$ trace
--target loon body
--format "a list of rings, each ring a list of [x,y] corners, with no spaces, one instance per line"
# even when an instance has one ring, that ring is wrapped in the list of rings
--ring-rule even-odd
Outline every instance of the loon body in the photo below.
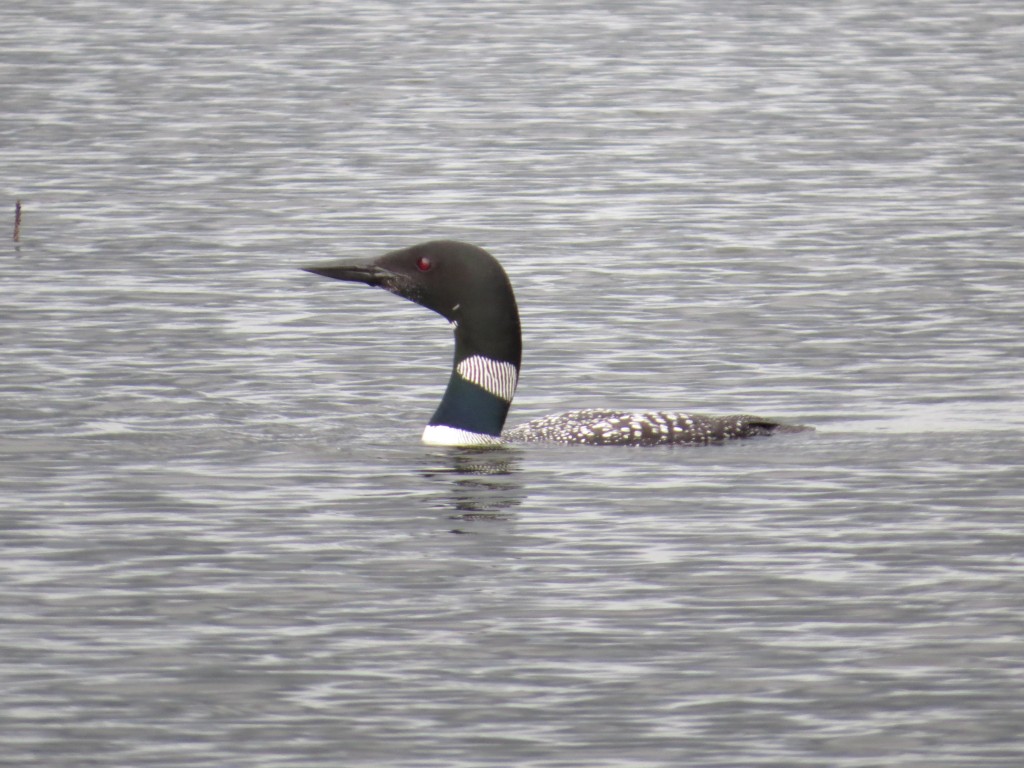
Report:
[[[441,240],[423,243],[367,261],[337,261],[303,268],[308,272],[332,278],[380,287],[432,310],[447,318],[455,332],[455,352],[452,373],[440,404],[423,432],[425,444],[455,446],[494,446],[512,442],[544,442],[610,445],[712,444],[734,439],[811,429],[748,415],[710,416],[678,412],[629,412],[595,409],[574,411],[536,419],[502,432],[516,388],[521,364],[521,329],[517,305],[510,282],[499,262],[483,249],[462,242]]]

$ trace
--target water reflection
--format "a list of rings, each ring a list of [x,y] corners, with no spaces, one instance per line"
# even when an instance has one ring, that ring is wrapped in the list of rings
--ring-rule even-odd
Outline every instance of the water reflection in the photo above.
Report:
[[[422,470],[422,476],[434,482],[443,483],[444,506],[454,511],[450,519],[470,521],[485,520],[512,520],[509,510],[522,504],[526,494],[521,482],[521,457],[515,450],[503,448],[483,450],[475,449],[455,448],[428,454],[431,464]]]

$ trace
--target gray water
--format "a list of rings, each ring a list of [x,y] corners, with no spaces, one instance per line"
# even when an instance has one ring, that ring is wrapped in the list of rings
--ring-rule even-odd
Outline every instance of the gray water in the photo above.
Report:
[[[3,210],[0,282],[0,764],[14,766],[1020,766],[1024,757],[1024,278],[1024,10],[1017,1],[757,3],[753,2],[213,2],[14,2],[0,16],[0,194]],[[815,424],[816,433],[709,448],[602,449],[531,446],[486,453],[422,447],[417,439],[447,380],[451,334],[440,318],[382,292],[316,278],[295,268],[326,257],[367,256],[439,236],[483,244],[507,265],[524,317],[525,366],[510,424],[560,409],[590,406],[754,413]],[[11,240],[15,199],[24,203],[20,243]]]

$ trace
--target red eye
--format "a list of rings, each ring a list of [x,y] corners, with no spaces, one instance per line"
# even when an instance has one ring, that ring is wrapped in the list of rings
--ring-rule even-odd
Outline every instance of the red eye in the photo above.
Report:
[[[429,258],[425,256],[421,256],[416,260],[416,265],[419,271],[424,272],[429,271],[432,267],[432,262]]]

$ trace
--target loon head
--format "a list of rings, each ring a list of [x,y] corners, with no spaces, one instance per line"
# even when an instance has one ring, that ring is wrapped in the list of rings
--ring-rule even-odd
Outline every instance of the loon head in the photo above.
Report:
[[[512,362],[518,370],[521,360],[521,332],[517,305],[509,279],[499,262],[482,248],[458,241],[436,240],[391,252],[372,260],[344,260],[303,267],[306,271],[331,278],[376,286],[428,308],[445,317],[455,328],[457,343],[469,355],[482,354],[494,359]]]
[[[474,444],[475,435],[498,438],[516,387],[521,360],[521,332],[517,305],[509,279],[499,262],[482,248],[458,241],[436,240],[401,249],[370,260],[342,260],[304,267],[306,271],[326,277],[379,287],[437,312],[450,322],[455,332],[455,358],[448,388],[424,435],[424,441],[450,444]]]

